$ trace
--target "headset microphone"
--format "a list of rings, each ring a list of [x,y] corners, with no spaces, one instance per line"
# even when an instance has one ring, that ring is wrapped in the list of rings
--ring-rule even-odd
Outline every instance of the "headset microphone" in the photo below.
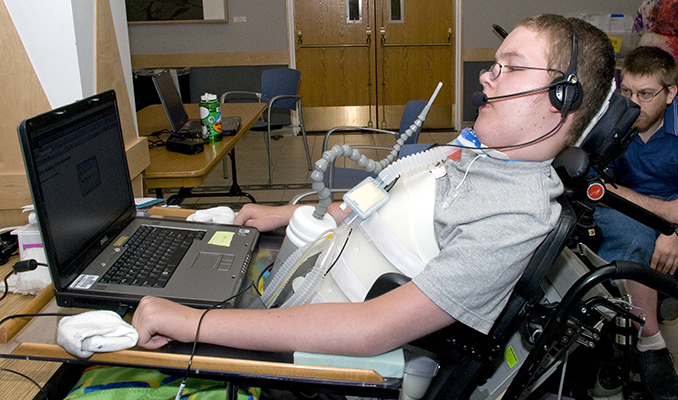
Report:
[[[472,104],[476,107],[480,107],[488,103],[488,96],[481,92],[474,92],[471,97]]]
[[[489,97],[485,94],[481,92],[474,92],[471,98],[472,102],[476,107],[480,107],[486,104],[490,101],[509,98],[516,97],[537,92],[548,89],[550,89],[563,84],[562,82],[554,82],[550,84],[530,90],[499,96]]]

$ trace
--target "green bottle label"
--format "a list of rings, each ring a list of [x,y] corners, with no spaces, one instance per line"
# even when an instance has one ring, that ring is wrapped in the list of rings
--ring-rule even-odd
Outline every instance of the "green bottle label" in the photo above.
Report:
[[[222,140],[222,128],[220,108],[220,104],[218,100],[212,100],[208,101],[200,101],[200,114],[203,124],[202,135],[204,140],[208,142],[214,142]]]

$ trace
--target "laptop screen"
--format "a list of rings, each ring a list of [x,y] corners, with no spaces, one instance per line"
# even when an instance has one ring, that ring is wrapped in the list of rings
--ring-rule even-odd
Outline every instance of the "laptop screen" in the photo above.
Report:
[[[134,215],[134,203],[114,92],[109,91],[35,117],[24,122],[19,126],[19,130],[34,201],[49,262],[59,269],[59,278],[65,286],[83,267],[122,229],[120,225]]]
[[[153,81],[161,101],[170,121],[170,123],[174,132],[179,132],[183,126],[189,119],[178,91],[171,77],[169,70],[165,70],[153,75]]]

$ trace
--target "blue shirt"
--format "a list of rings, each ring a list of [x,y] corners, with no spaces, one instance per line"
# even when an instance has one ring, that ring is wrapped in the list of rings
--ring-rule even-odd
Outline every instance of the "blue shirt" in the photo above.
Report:
[[[616,177],[617,183],[644,195],[666,199],[678,194],[678,133],[675,128],[678,120],[678,101],[674,100],[667,108],[664,117],[664,124],[645,144],[639,135],[630,143],[625,153],[609,165]]]

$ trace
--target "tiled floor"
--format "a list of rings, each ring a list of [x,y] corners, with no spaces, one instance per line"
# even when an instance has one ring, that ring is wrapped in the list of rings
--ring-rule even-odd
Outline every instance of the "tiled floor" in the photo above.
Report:
[[[302,137],[293,135],[291,130],[282,130],[280,139],[272,141],[272,149],[274,166],[273,173],[273,186],[268,186],[267,154],[262,132],[248,132],[236,146],[237,172],[238,181],[243,190],[255,197],[258,203],[271,205],[286,204],[291,198],[299,193],[311,191],[310,173],[307,168]],[[386,136],[360,135],[356,133],[337,135],[331,140],[331,144],[339,144],[393,146],[394,139]],[[245,198],[221,197],[199,197],[186,199],[183,206],[194,208],[207,208],[219,205],[230,205],[235,211],[249,201]],[[227,191],[231,184],[231,172],[229,167],[228,178],[224,178],[223,168],[217,168],[206,180],[204,186],[193,190],[198,195],[204,192]],[[678,359],[678,320],[660,326],[673,357]],[[456,137],[456,132],[421,132],[419,143],[445,143]],[[323,135],[308,135],[312,163],[321,158]],[[380,159],[387,155],[386,151],[364,151],[368,157]],[[623,396],[619,394],[608,398],[612,400],[621,400]],[[344,160],[339,160],[336,165],[344,167]],[[350,166],[353,162],[346,160],[345,165]]]

